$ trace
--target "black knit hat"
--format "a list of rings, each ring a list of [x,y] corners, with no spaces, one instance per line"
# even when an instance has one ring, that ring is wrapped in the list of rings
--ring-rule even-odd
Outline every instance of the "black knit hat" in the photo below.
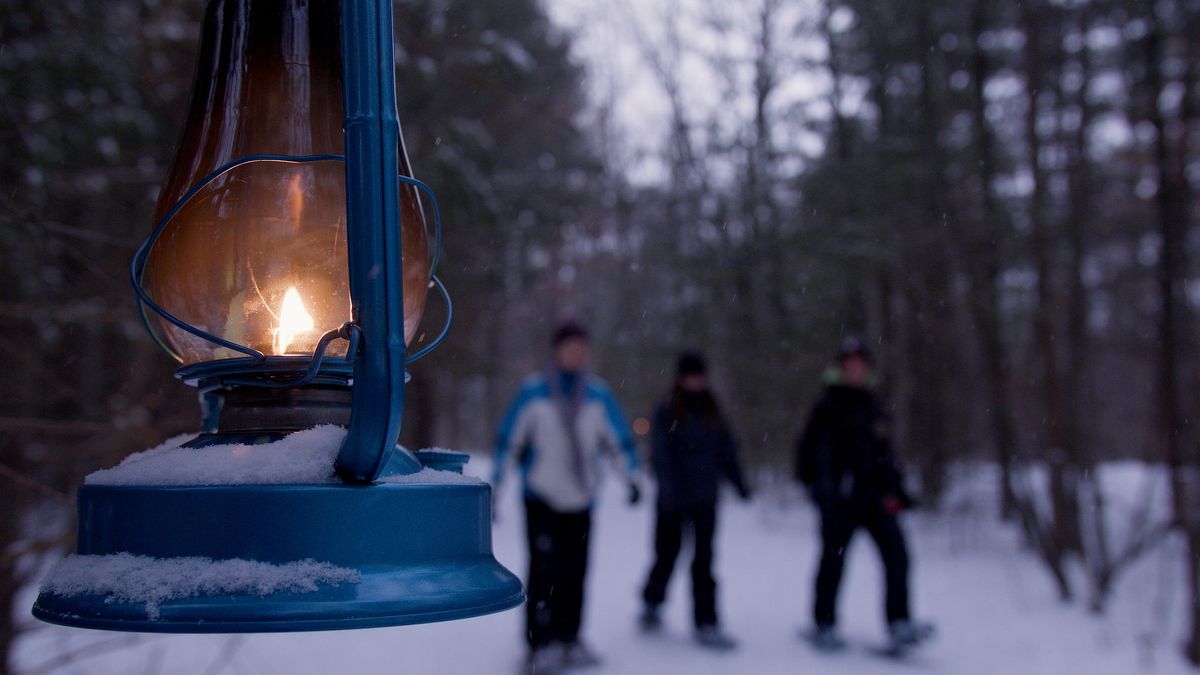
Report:
[[[839,363],[843,362],[848,359],[854,357],[862,358],[869,363],[872,361],[871,352],[862,339],[857,336],[847,336],[843,340],[839,349],[837,359]]]
[[[569,319],[559,323],[552,337],[552,346],[557,347],[569,339],[578,338],[585,340],[589,340],[589,334],[585,326],[577,321]]]
[[[706,373],[707,367],[704,356],[697,352],[685,352],[679,357],[677,369],[677,375],[681,377],[689,375],[702,375]]]

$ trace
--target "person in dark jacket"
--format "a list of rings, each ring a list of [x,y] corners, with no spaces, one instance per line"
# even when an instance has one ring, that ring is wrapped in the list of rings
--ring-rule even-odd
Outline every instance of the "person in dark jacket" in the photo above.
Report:
[[[703,356],[687,352],[679,360],[676,379],[669,397],[655,411],[652,426],[652,462],[657,481],[655,537],[655,559],[643,592],[645,607],[641,620],[644,630],[657,630],[661,625],[660,606],[664,602],[668,585],[686,531],[691,533],[693,552],[691,570],[694,619],[697,641],[706,647],[728,649],[735,647],[735,642],[719,628],[716,604],[716,583],[712,570],[718,484],[722,478],[728,480],[744,500],[751,496],[739,463],[734,438],[709,387]]]
[[[796,478],[804,484],[820,512],[822,551],[815,583],[814,628],[811,638],[816,647],[835,651],[845,645],[836,631],[836,606],[847,547],[856,529],[865,529],[877,545],[885,570],[886,591],[885,610],[893,650],[903,650],[927,638],[932,632],[931,626],[914,622],[910,616],[908,579],[909,561],[905,538],[897,516],[913,503],[904,488],[890,438],[890,421],[878,396],[870,389],[871,359],[869,351],[858,338],[846,338],[838,355],[838,367],[820,400],[816,403],[796,446]]]

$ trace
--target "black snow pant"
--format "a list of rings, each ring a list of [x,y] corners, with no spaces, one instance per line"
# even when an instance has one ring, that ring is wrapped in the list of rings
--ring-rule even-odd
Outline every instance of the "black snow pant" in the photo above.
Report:
[[[591,522],[591,511],[557,512],[543,501],[535,498],[525,498],[530,566],[527,585],[526,615],[528,644],[534,650],[556,642],[570,643],[577,641],[581,622]]]
[[[837,597],[842,576],[846,550],[855,531],[860,527],[865,528],[876,544],[885,569],[886,598],[885,611],[888,622],[909,618],[908,568],[909,562],[904,535],[895,516],[889,513],[880,505],[865,506],[845,503],[821,504],[821,523],[822,551],[815,586],[814,622],[819,626],[832,626],[836,624],[836,611]]]
[[[694,621],[697,627],[716,625],[718,621],[716,606],[716,582],[712,573],[713,553],[713,539],[716,525],[715,506],[710,505],[681,511],[657,511],[655,531],[655,560],[643,593],[643,599],[649,605],[659,605],[664,602],[670,578],[681,549],[684,530],[688,528],[692,533],[694,551],[691,568]]]

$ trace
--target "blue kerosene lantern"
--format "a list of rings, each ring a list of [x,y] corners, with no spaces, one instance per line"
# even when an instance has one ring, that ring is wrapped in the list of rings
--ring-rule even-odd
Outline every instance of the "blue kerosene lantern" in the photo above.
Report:
[[[490,489],[485,483],[444,479],[461,472],[467,456],[448,452],[409,452],[397,446],[407,364],[429,352],[445,333],[414,354],[407,353],[432,286],[449,299],[435,274],[441,237],[436,203],[428,187],[412,178],[396,117],[391,0],[208,0],[196,85],[181,145],[159,201],[158,225],[132,261],[133,283],[151,334],[182,364],[176,375],[200,390],[205,431],[182,449],[266,445],[298,431],[326,423],[347,429],[328,481],[305,484],[85,484],[79,491],[78,555],[100,559],[248,561],[278,570],[301,563],[352,572],[339,583],[312,582],[304,591],[220,592],[165,595],[151,606],[93,589],[43,590],[32,611],[42,620],[79,627],[156,632],[241,632],[361,628],[465,618],[513,607],[523,600],[521,584],[491,554]],[[430,257],[421,200],[427,199],[435,218],[437,239]]]

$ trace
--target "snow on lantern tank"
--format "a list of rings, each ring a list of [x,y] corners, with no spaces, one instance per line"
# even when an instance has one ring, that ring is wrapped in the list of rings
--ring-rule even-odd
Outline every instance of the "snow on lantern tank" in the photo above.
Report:
[[[323,425],[292,433],[275,442],[257,445],[225,444],[193,448],[185,446],[195,435],[177,436],[154,448],[131,455],[115,467],[94,472],[85,478],[85,485],[242,485],[265,484],[335,484],[340,482],[334,472],[334,463],[346,434],[346,429],[333,425]],[[387,483],[478,484],[480,479],[457,472],[426,467],[416,473],[381,477],[378,482]],[[445,450],[418,451],[418,456]]]

